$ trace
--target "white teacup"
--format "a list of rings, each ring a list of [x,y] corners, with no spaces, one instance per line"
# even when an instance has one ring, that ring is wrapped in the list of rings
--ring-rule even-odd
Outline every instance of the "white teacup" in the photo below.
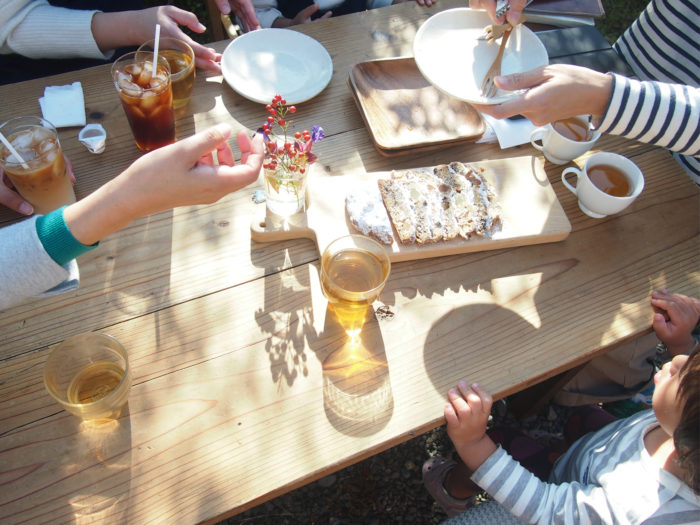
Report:
[[[600,152],[592,155],[587,159],[582,170],[574,167],[564,169],[561,176],[563,184],[578,197],[578,203],[581,210],[592,218],[601,218],[621,211],[631,204],[644,189],[644,178],[640,169],[630,160],[620,155],[607,152]],[[575,187],[568,182],[567,177],[571,173],[575,173],[577,177],[577,182]],[[607,186],[606,190],[600,189]]]
[[[553,122],[532,131],[530,138],[531,145],[542,152],[547,160],[555,164],[564,164],[578,157],[590,149],[600,136],[600,132],[590,129],[589,115],[582,115]],[[582,129],[585,131],[589,139],[577,132]],[[577,129],[571,128],[573,123]],[[537,144],[541,139],[542,145]],[[566,136],[561,133],[566,132]]]

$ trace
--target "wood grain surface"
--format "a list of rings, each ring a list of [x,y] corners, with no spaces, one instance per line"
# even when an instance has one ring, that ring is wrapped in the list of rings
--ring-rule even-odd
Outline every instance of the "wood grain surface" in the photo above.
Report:
[[[483,118],[470,104],[444,94],[428,82],[419,71],[412,56],[368,61],[354,65],[350,71],[349,82],[352,93],[369,131],[380,153],[389,156],[406,153],[407,148],[422,149],[441,147],[449,143],[474,141],[481,137],[486,128]]]
[[[152,215],[103,240],[98,248],[79,258],[81,281],[78,291],[25,303],[0,314],[0,523],[213,523],[377,453],[442,424],[445,392],[461,378],[480,382],[497,398],[517,392],[650,331],[649,292],[659,288],[700,296],[699,191],[665,150],[609,135],[596,142],[596,150],[615,151],[633,160],[644,173],[646,184],[643,194],[622,213],[599,220],[585,216],[559,180],[563,166],[541,165],[572,228],[563,241],[393,263],[391,275],[361,336],[368,353],[353,366],[337,367],[346,355],[346,336],[329,311],[318,282],[318,251],[314,241],[298,238],[260,244],[251,238],[250,223],[264,208],[250,199],[259,182],[208,206],[185,207]],[[459,160],[477,162],[540,156],[529,144],[503,151],[493,144],[459,144],[389,159],[377,152],[346,82],[352,65],[380,58],[410,56],[414,32],[432,13],[461,4],[456,0],[443,0],[429,9],[412,2],[299,26],[327,47],[335,66],[330,85],[314,99],[299,106],[294,127],[324,126],[328,137],[317,145],[319,177],[348,177]],[[127,413],[111,425],[87,425],[62,410],[43,389],[43,363],[53,345],[82,330],[112,333],[128,349],[134,377]],[[1,87],[0,119],[39,112],[38,100],[45,86],[82,81],[89,122],[101,122],[108,131],[107,148],[101,156],[90,155],[77,140],[77,128],[60,130],[61,144],[76,169],[76,193],[80,199],[117,174],[141,155],[135,144],[106,66]],[[250,131],[258,128],[266,116],[264,108],[237,95],[217,75],[198,74],[190,106],[175,121],[179,139],[220,121]],[[0,208],[0,226],[21,218]],[[228,42],[213,44],[221,52]]]

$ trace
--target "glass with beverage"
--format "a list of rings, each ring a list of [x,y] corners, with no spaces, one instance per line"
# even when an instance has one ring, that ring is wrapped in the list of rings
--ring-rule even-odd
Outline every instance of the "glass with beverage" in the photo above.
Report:
[[[82,333],[66,339],[53,350],[46,361],[44,372],[44,380],[47,391],[67,410],[85,420],[104,419],[116,419],[127,401],[131,383],[131,375],[127,354],[123,346],[114,338],[108,335],[99,333]]]
[[[159,40],[159,47],[158,54],[166,59],[169,65],[173,96],[173,105],[175,110],[180,109],[187,105],[190,98],[196,75],[195,70],[195,57],[194,52],[190,46],[185,42],[176,38],[168,37],[161,37]],[[153,52],[155,40],[151,40],[139,46],[138,51]]]
[[[357,339],[365,323],[372,304],[378,297],[382,290],[390,273],[390,262],[387,252],[379,243],[367,237],[359,235],[349,235],[335,240],[324,250],[321,261],[321,286],[330,306],[338,320],[351,338]]]
[[[116,60],[111,69],[113,79],[137,145],[140,150],[147,152],[174,142],[175,135],[172,85],[170,78],[170,70],[167,60],[159,54],[156,72],[153,71],[153,53],[137,51],[125,54]]]
[[[5,145],[0,143],[0,164],[20,195],[32,205],[36,213],[45,214],[62,206],[76,201],[75,195],[55,127],[49,122],[40,117],[24,116],[11,119],[0,125],[0,132],[10,143],[18,154],[20,158],[13,154]]]

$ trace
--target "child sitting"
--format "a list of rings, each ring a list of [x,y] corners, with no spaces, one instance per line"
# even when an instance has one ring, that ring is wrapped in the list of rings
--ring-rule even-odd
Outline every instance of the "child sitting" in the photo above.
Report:
[[[444,409],[448,433],[464,465],[454,466],[450,475],[465,467],[471,472],[471,478],[452,475],[441,488],[450,499],[464,501],[480,487],[512,514],[529,523],[666,523],[700,523],[700,352],[696,349],[689,355],[677,355],[654,376],[655,387],[651,409],[622,420],[611,422],[577,440],[553,465],[549,473],[544,469],[538,473],[544,481],[528,470],[494,442],[485,431],[492,404],[491,396],[477,384],[469,386],[464,381],[448,392],[448,402]]]

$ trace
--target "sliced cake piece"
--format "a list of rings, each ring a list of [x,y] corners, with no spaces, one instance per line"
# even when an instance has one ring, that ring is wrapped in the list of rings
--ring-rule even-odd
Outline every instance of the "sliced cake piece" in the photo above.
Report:
[[[355,228],[361,233],[371,237],[386,245],[390,245],[395,241],[392,232],[392,225],[383,202],[381,193],[376,185],[372,184],[353,189],[353,192],[346,196],[346,210],[350,221]]]
[[[397,180],[393,179],[382,179],[378,180],[378,185],[385,205],[397,234],[401,243],[406,244],[411,244],[415,242],[416,238],[416,215],[411,200],[401,184]]]

